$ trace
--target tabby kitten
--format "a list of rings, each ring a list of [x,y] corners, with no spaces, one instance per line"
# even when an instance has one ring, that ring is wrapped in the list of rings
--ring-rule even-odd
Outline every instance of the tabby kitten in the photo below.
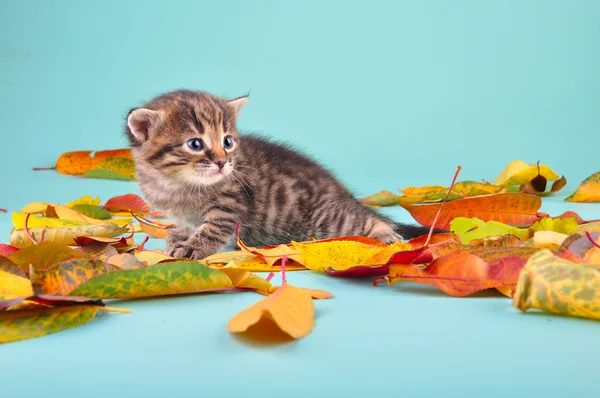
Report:
[[[127,117],[126,132],[131,145],[140,187],[149,202],[177,220],[178,228],[167,237],[166,255],[200,259],[235,244],[236,225],[241,222],[240,238],[249,246],[261,246],[349,235],[372,237],[390,243],[427,233],[426,228],[396,223],[359,203],[346,188],[327,171],[308,157],[283,145],[252,135],[240,135],[236,126],[236,120],[242,108],[248,101],[247,96],[228,101],[204,92],[180,90],[158,96],[140,108],[132,109]]]

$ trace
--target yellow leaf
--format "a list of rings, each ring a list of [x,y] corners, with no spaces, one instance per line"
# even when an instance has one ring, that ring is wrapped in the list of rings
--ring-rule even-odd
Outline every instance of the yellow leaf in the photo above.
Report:
[[[252,258],[239,261],[233,260],[226,264],[222,269],[232,269],[232,268],[245,270],[251,272],[277,272],[281,271],[281,265],[269,265],[266,261],[259,257],[252,257]],[[307,270],[306,267],[292,260],[288,260],[286,264],[286,271],[298,271]]]
[[[85,225],[70,227],[51,228],[49,229],[37,227],[35,228],[29,228],[29,232],[38,243],[42,240],[42,234],[44,234],[43,242],[52,242],[67,245],[76,245],[74,238],[81,236],[94,237],[114,237],[122,234],[124,230],[118,226],[112,223],[105,223],[103,224]],[[11,233],[10,240],[10,244],[20,248],[32,246],[33,242],[29,238],[24,229],[16,229]]]
[[[315,326],[314,309],[311,295],[304,289],[293,286],[286,283],[274,293],[234,316],[230,321],[227,328],[230,332],[239,333],[246,333],[253,337],[266,340],[281,339],[286,335],[297,340],[309,334]]]
[[[434,194],[436,193],[441,194],[445,194],[448,189],[442,186],[426,186],[420,187],[412,186],[402,189],[401,191],[404,195],[409,196],[424,196]]]
[[[146,263],[148,266],[155,265],[162,261],[167,260],[173,260],[173,258],[169,256],[165,255],[161,252],[157,251],[143,250],[136,250],[134,253],[135,257],[140,261]]]
[[[207,265],[220,264],[227,264],[233,261],[238,261],[236,262],[257,258],[254,254],[249,253],[239,250],[234,251],[222,252],[214,254],[203,259],[203,260]]]
[[[41,202],[34,202],[27,205],[19,212],[24,213],[38,214],[45,213],[49,203]]]
[[[508,164],[500,174],[492,183],[492,185],[499,185],[507,187],[511,187],[517,185],[523,185],[529,183],[532,179],[538,175],[538,168],[537,164],[533,165],[528,164],[521,160],[515,160]],[[560,176],[547,166],[543,165],[540,165],[540,174],[550,181],[560,178]]]
[[[56,216],[61,220],[68,221],[83,222],[87,224],[94,224],[99,225],[101,224],[112,223],[122,228],[132,222],[132,218],[119,218],[104,220],[97,219],[86,216],[70,208],[64,206],[56,205],[51,205],[53,206],[48,206],[47,215],[52,216]]]
[[[0,300],[7,300],[19,297],[27,297],[33,295],[33,290],[32,285],[29,279],[24,277],[0,270]]]
[[[596,247],[593,247],[586,251],[586,252],[584,256],[584,261],[587,263],[593,264],[599,267],[600,269],[600,248]],[[600,243],[599,239],[596,243]]]
[[[309,269],[323,272],[330,267],[337,271],[346,270],[355,266],[373,266],[386,264],[390,257],[394,254],[401,251],[411,250],[411,245],[404,242],[400,242],[384,247],[371,245],[360,242],[348,240],[315,242],[309,243],[292,242],[294,247],[302,257],[305,266]]]
[[[55,228],[70,227],[86,225],[87,223],[83,221],[67,221],[49,217],[39,217],[31,214],[27,223],[28,227],[31,228],[37,227],[42,228]],[[19,230],[25,228],[25,221],[28,214],[12,212],[12,223],[14,228]]]
[[[600,201],[600,172],[596,172],[581,182],[575,192],[570,196],[565,199],[565,201],[572,202],[596,202]]]
[[[539,251],[530,257],[520,274],[513,300],[513,305],[523,311],[533,308],[547,312],[596,319],[600,319],[600,268],[593,264],[581,264],[568,261],[555,256],[549,250],[545,249]]]
[[[64,206],[70,208],[76,205],[82,204],[86,204],[90,205],[99,206],[101,202],[100,198],[93,198],[90,196],[83,196],[83,197],[68,203]],[[125,214],[128,215],[130,214]]]

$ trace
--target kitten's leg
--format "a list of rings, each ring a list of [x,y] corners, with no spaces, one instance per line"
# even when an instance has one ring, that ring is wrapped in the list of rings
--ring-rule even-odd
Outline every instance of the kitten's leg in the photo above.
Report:
[[[369,237],[377,239],[384,243],[389,244],[395,243],[403,240],[403,237],[395,231],[393,227],[387,223],[381,220],[375,218],[367,219],[365,226],[366,234]]]
[[[184,227],[178,227],[171,232],[165,239],[166,243],[165,255],[174,256],[174,253],[179,249],[184,246],[188,239],[189,239],[193,232],[190,228]]]
[[[222,211],[214,211],[205,215],[203,224],[184,242],[178,248],[174,250],[174,256],[181,258],[185,257],[197,260],[199,260],[216,253],[228,245],[235,234],[235,230],[237,222],[234,214],[225,213]]]

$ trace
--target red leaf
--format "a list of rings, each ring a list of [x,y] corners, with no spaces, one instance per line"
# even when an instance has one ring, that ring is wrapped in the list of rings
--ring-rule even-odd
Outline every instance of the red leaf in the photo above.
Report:
[[[8,257],[14,253],[15,252],[19,250],[19,248],[14,247],[14,246],[1,243],[0,244],[0,256]]]
[[[131,212],[147,214],[150,208],[148,204],[139,196],[135,194],[125,194],[127,195],[117,196],[110,199],[102,206],[105,210],[112,212]]]
[[[386,264],[378,267],[368,266],[358,266],[354,267],[344,270],[339,270],[337,271],[330,267],[324,271],[331,276],[339,277],[356,278],[361,278],[376,277],[380,276],[387,275],[389,271],[389,264]]]
[[[104,303],[100,300],[74,296],[62,296],[40,295],[34,295],[36,296],[20,297],[8,300],[0,301],[0,312],[25,302],[38,306],[43,307],[51,306],[55,307],[63,305],[75,305],[79,304],[84,305],[93,305],[104,306]]]

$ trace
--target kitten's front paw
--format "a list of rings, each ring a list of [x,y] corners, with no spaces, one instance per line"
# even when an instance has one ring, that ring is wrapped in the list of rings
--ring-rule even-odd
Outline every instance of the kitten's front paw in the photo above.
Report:
[[[184,244],[179,246],[173,250],[173,254],[170,255],[175,258],[189,258],[195,260],[201,260],[210,255],[207,251],[191,245]]]

